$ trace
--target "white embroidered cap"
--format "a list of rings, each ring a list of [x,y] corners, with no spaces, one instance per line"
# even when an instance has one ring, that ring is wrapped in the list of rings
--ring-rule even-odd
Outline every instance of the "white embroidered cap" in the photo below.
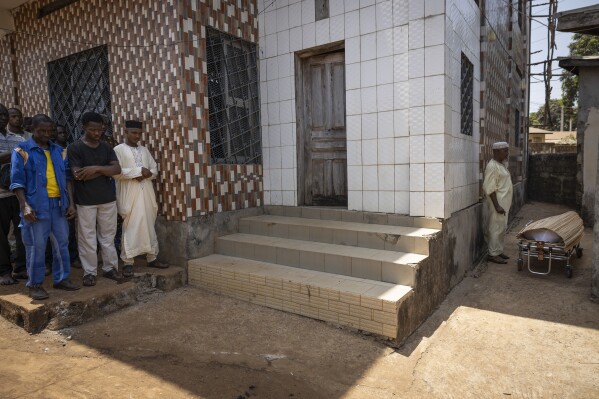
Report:
[[[509,144],[506,142],[497,142],[493,144],[492,149],[495,150],[509,148]]]

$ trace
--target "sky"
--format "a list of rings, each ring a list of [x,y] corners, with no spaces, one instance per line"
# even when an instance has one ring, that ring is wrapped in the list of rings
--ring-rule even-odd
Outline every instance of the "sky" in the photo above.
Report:
[[[531,38],[531,53],[540,50],[542,52],[531,55],[531,64],[540,61],[547,59],[547,23],[548,5],[541,5],[532,8],[532,14],[533,20],[531,26],[532,33]],[[544,104],[545,98],[544,83],[534,83],[538,80],[542,80],[543,76],[531,76],[531,85],[530,108],[530,112],[536,112],[540,106]],[[554,57],[569,55],[568,45],[571,41],[572,34],[563,32],[556,32],[556,49],[554,49]],[[558,0],[558,12],[594,5],[598,3],[598,0]],[[552,80],[552,87],[551,98],[561,98],[561,83],[558,76],[554,76]],[[531,67],[531,74],[543,72],[543,64]],[[559,68],[558,62],[554,61],[552,66],[553,74],[561,74],[561,68]],[[538,4],[547,3],[547,0],[533,0],[532,5]],[[534,17],[537,15],[543,15],[546,17]]]

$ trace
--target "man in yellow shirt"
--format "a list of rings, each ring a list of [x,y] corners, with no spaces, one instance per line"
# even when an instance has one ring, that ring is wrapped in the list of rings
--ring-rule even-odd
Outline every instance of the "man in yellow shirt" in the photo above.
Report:
[[[26,251],[26,264],[29,277],[27,284],[29,288],[29,295],[32,299],[39,300],[48,298],[48,294],[42,286],[45,276],[45,249],[49,236],[53,249],[53,280],[55,289],[76,290],[81,288],[70,281],[70,261],[68,249],[68,219],[74,217],[76,213],[72,197],[72,182],[67,179],[68,163],[66,150],[50,141],[54,128],[53,123],[47,115],[35,115],[32,122],[33,137],[21,144],[13,151],[11,159],[11,182],[10,189],[16,194],[21,210],[21,224],[22,238]]]

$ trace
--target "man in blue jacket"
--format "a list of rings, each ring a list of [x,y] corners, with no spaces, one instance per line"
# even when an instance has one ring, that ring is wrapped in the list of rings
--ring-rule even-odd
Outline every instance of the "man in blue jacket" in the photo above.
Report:
[[[32,138],[19,145],[13,152],[11,160],[11,189],[16,195],[20,205],[22,238],[26,251],[26,262],[29,278],[27,284],[29,288],[29,295],[32,299],[39,300],[48,298],[48,294],[42,286],[45,276],[45,254],[46,244],[49,236],[53,247],[53,288],[73,291],[81,288],[70,281],[70,261],[68,247],[68,219],[74,217],[76,213],[72,198],[72,182],[67,178],[68,162],[65,149],[50,141],[55,126],[48,116],[39,114],[33,117],[32,123],[33,133]]]

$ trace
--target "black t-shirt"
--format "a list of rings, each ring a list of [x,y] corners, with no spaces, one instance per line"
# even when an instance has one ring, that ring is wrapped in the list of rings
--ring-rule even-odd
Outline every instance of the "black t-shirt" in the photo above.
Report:
[[[74,180],[74,191],[75,203],[79,205],[97,205],[109,203],[116,200],[115,190],[112,178],[105,176],[101,176],[87,181]],[[88,146],[82,140],[79,140],[69,145],[67,150],[69,163],[70,167],[103,166],[107,166],[113,161],[119,161],[111,146],[104,142],[100,142],[98,147],[94,148]]]

